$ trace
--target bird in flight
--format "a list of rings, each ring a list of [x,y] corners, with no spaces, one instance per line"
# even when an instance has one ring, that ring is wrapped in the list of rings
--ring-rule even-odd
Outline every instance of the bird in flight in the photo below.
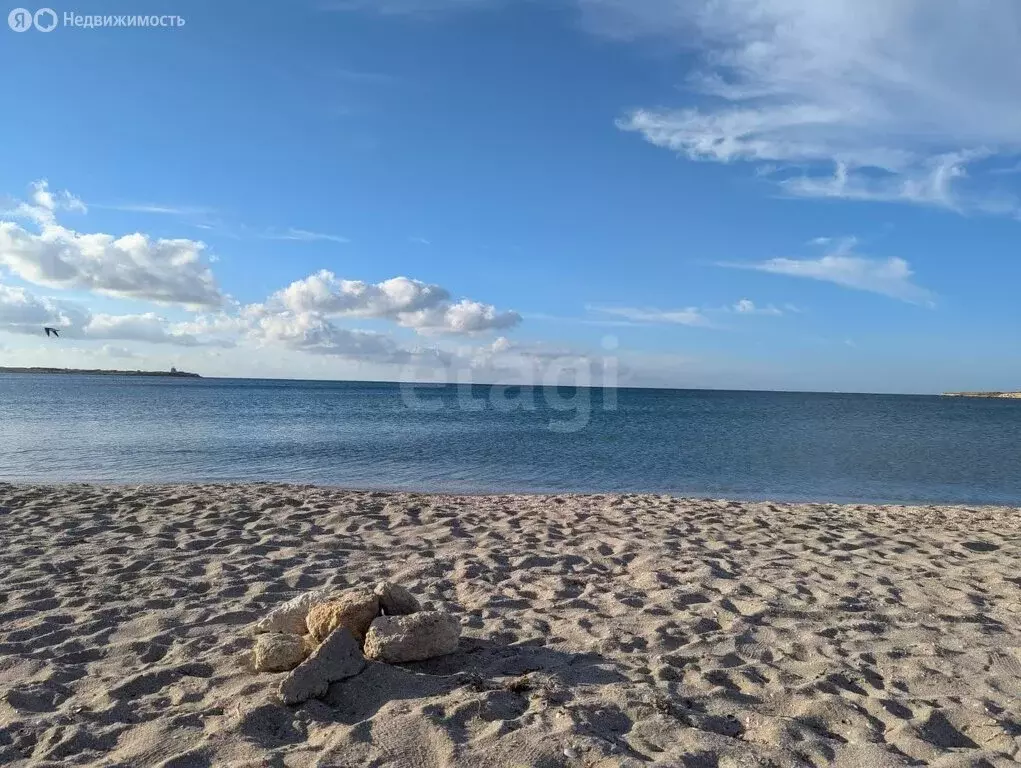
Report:
[[[50,327],[43,327],[47,337],[54,336],[59,338],[59,334],[58,329]]]

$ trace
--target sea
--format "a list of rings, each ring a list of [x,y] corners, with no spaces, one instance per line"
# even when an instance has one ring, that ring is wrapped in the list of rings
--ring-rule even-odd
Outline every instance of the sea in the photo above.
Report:
[[[686,390],[557,388],[306,381],[162,378],[129,376],[0,374],[0,481],[124,483],[235,481],[280,481],[336,487],[470,493],[525,492],[658,493],[700,497],[801,501],[999,504],[1021,504],[1021,401],[896,395]]]

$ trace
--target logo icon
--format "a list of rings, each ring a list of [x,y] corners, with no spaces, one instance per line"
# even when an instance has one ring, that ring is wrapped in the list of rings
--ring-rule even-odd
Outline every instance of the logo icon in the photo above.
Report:
[[[34,15],[33,20],[35,28],[41,32],[47,32],[51,31],[56,27],[58,22],[56,13],[53,9],[47,8],[40,8]]]
[[[26,32],[34,26],[39,32],[50,32],[58,26],[58,18],[56,12],[50,8],[41,8],[34,13],[24,8],[15,8],[8,13],[8,25],[15,32]]]
[[[11,10],[8,16],[8,25],[13,31],[20,32],[24,32],[31,28],[33,23],[33,16],[32,12],[24,8],[16,8]]]

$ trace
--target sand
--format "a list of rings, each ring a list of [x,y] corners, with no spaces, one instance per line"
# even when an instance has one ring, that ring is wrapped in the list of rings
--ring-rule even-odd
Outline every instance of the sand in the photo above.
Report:
[[[772,504],[680,499],[658,496],[445,496],[264,485],[106,487],[70,486],[0,486],[0,764],[135,766],[485,766],[1014,765],[1021,757],[1021,522],[1017,509]],[[326,700],[288,709],[276,697],[279,675],[251,672],[242,659],[252,643],[249,626],[269,608],[309,588],[371,584],[386,577],[410,586],[427,608],[451,611],[464,626],[460,650],[451,656],[399,667],[372,662],[360,676],[333,685]]]

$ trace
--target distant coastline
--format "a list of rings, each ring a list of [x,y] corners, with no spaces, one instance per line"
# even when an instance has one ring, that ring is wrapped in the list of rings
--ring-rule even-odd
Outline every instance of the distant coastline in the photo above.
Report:
[[[1014,399],[1021,399],[1021,392],[1015,391],[1013,392],[946,392],[941,394],[946,397],[968,397],[991,398]]]
[[[137,370],[133,371],[121,370],[95,369],[54,368],[44,367],[8,367],[0,366],[0,373],[33,374],[67,374],[90,375],[109,375],[155,377],[194,378],[202,378],[199,374],[176,370],[166,371],[147,371]]]

